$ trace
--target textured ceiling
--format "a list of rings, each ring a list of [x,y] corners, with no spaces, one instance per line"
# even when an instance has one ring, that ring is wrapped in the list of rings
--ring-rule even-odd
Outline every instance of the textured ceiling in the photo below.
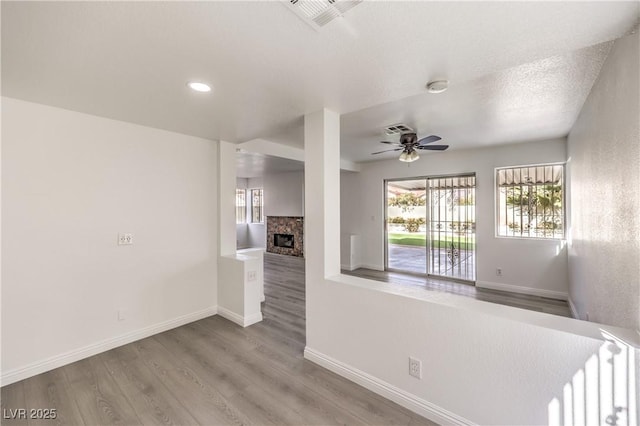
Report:
[[[420,137],[436,134],[444,138],[437,143],[450,145],[450,149],[460,149],[563,137],[567,135],[579,113],[596,79],[612,43],[606,42],[591,47],[521,65],[484,76],[472,81],[451,84],[450,89],[440,94],[425,93],[351,113],[342,116],[342,155],[354,161],[368,161],[398,156],[394,152],[371,156],[372,152],[380,151],[387,146],[378,143],[382,140],[398,141],[398,137],[385,136],[383,125],[402,122],[415,129]],[[424,152],[420,155],[434,155],[436,152]]]
[[[304,171],[304,162],[250,152],[236,152],[236,177],[247,178],[261,177],[267,174],[300,171]]]
[[[437,133],[454,147],[503,143],[544,138],[568,131],[608,46],[583,49],[619,37],[631,28],[638,19],[638,2],[365,2],[316,32],[278,2],[2,2],[2,95],[208,138],[239,142],[260,138],[301,146],[301,116],[324,106],[343,114],[343,157],[354,160],[367,160],[381,134],[381,127],[402,120],[417,127],[420,134]],[[443,77],[451,80],[451,89],[433,100],[425,95],[424,86],[428,80]],[[188,80],[203,80],[215,86],[211,94],[192,93],[184,87]]]

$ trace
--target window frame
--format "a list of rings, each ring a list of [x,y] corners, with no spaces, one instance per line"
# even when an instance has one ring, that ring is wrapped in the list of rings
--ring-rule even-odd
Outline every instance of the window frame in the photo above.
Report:
[[[250,213],[251,217],[248,223],[255,224],[264,224],[264,192],[263,188],[252,188],[248,190],[250,194]],[[261,203],[259,207],[260,207],[260,220],[255,220],[254,213],[254,191],[260,191],[260,199]]]
[[[235,202],[236,212],[236,224],[244,224],[248,223],[247,220],[247,206],[246,191],[248,191],[244,188],[236,188],[236,198]],[[238,205],[238,198],[239,192],[242,192],[244,200],[244,206],[242,206]],[[240,211],[240,207],[243,207],[244,213],[242,222],[238,220],[238,212]]]
[[[548,241],[556,242],[567,240],[567,220],[566,193],[567,189],[566,184],[566,161],[558,161],[556,162],[551,162],[528,164],[495,167],[493,175],[494,211],[494,237],[497,238],[525,240]],[[498,174],[499,170],[539,167],[545,167],[548,166],[562,166],[562,178],[560,182],[561,188],[561,197],[562,233],[562,237],[545,237],[521,235],[500,235],[500,198],[499,194],[500,188],[498,184]]]

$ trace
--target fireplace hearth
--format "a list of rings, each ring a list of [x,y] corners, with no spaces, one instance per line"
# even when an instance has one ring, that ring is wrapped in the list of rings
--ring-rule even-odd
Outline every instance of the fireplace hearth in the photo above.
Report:
[[[303,217],[268,216],[266,219],[266,230],[267,244],[266,251],[273,253],[300,257],[304,257],[303,246],[303,227],[304,229]]]
[[[294,235],[290,234],[274,234],[274,246],[279,247],[281,247],[293,249],[294,245]]]

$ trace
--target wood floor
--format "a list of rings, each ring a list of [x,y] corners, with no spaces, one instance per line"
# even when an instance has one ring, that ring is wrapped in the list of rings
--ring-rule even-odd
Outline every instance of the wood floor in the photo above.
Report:
[[[357,276],[383,282],[390,282],[422,288],[428,291],[438,291],[461,295],[479,300],[525,309],[537,311],[567,317],[571,317],[570,309],[566,301],[528,295],[478,288],[472,285],[428,277],[397,272],[380,271],[362,268],[351,271],[342,270],[342,274]]]
[[[345,424],[352,425],[422,424],[433,425],[429,421],[302,358],[305,341],[304,259],[266,254],[265,259],[265,302],[263,306],[264,321],[244,329],[218,316],[210,317],[1,388],[2,425],[112,425],[188,425],[192,424],[321,425]],[[56,409],[56,420],[7,419],[12,410],[21,409]]]

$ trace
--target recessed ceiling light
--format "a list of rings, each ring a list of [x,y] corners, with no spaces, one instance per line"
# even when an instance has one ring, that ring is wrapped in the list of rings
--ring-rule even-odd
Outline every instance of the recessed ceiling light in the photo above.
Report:
[[[208,85],[204,83],[200,82],[188,82],[187,85],[189,87],[193,90],[199,92],[210,92],[212,88]]]
[[[436,80],[428,83],[427,83],[426,87],[429,93],[441,93],[448,89],[448,80]]]

